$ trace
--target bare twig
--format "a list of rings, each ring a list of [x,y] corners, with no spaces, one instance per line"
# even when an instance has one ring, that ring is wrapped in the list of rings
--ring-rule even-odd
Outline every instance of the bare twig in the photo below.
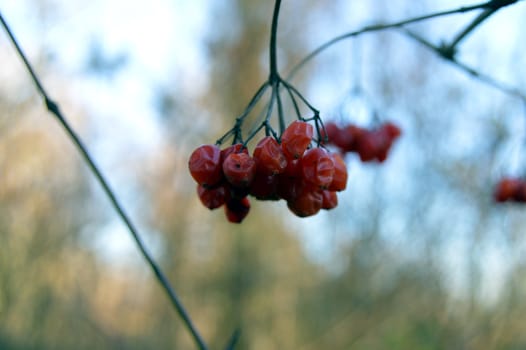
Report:
[[[458,61],[455,57],[450,55],[448,47],[436,46],[413,32],[405,28],[401,28],[402,32],[425,47],[433,51],[452,64],[459,69],[476,79],[501,91],[512,96],[514,96],[520,99],[524,102],[526,102],[526,96],[523,92],[516,88],[500,81],[471,67],[464,63]]]
[[[185,309],[167,278],[155,261],[153,257],[147,249],[137,229],[123,208],[112,189],[85,146],[76,133],[69,124],[60,109],[57,103],[51,99],[25,55],[1,13],[0,14],[0,21],[29,73],[39,93],[42,97],[48,111],[53,114],[65,130],[67,134],[77,148],[89,168],[99,182],[112,205],[134,239],[141,253],[151,268],[155,276],[168,296],[173,306],[183,321],[193,338],[199,349],[204,350],[208,349],[198,332]]]
[[[410,24],[434,18],[469,12],[471,11],[483,9],[491,9],[495,10],[523,0],[492,0],[486,2],[469,6],[465,6],[450,10],[443,11],[416,17],[391,23],[370,25],[358,30],[340,35],[324,43],[312,51],[293,67],[287,77],[287,80],[292,79],[303,66],[320,53],[335,44],[339,42],[365,33],[397,28]]]
[[[241,334],[241,330],[239,329],[240,328],[236,329],[229,340],[226,348],[224,349],[227,350],[234,350],[239,340]]]

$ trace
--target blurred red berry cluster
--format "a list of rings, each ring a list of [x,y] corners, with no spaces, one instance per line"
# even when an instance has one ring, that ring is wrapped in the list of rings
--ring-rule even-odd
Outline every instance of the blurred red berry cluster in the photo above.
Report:
[[[504,202],[509,201],[513,202],[526,203],[526,180],[518,178],[504,178],[499,181],[497,185],[494,193],[494,197],[495,201],[500,202]]]
[[[354,152],[358,154],[363,162],[374,161],[383,162],[387,157],[389,151],[393,143],[401,134],[400,128],[391,122],[387,122],[374,129],[367,129],[351,124],[340,127],[335,122],[330,122],[325,125],[325,134],[321,135],[326,137],[326,142],[335,146],[343,153]],[[322,141],[325,139],[322,136]]]
[[[250,209],[249,195],[259,200],[286,200],[289,208],[296,216],[305,217],[314,215],[322,209],[333,209],[338,203],[336,192],[345,190],[347,181],[347,170],[345,162],[338,153],[331,153],[321,147],[310,147],[314,132],[313,126],[303,121],[295,121],[288,126],[281,136],[281,144],[273,136],[267,136],[260,140],[250,156],[247,148],[239,143],[223,149],[215,145],[203,145],[194,150],[189,159],[189,169],[192,176],[197,183],[197,193],[203,205],[211,210],[224,206],[225,214],[230,222],[239,223],[246,217]]]

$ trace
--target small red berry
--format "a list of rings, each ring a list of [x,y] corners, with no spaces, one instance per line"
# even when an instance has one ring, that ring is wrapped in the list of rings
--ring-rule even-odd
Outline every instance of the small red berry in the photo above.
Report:
[[[310,149],[306,152],[301,160],[301,164],[303,179],[312,184],[321,188],[327,188],[332,182],[335,169],[333,159],[325,149],[317,147]]]
[[[508,201],[514,199],[519,191],[522,185],[522,181],[520,179],[512,178],[503,178],[498,183],[494,193],[494,197],[497,202],[503,202]]]
[[[339,138],[335,138],[335,145],[339,147],[342,151],[347,152],[357,152],[358,150],[359,141],[363,136],[367,134],[367,130],[362,128],[351,124],[340,130],[340,134],[341,134]]]
[[[280,198],[282,198],[287,201],[291,201],[295,199],[308,188],[312,188],[301,178],[297,177],[290,177],[279,175],[278,179],[277,188],[277,192]]]
[[[323,190],[322,193],[322,209],[329,210],[335,208],[338,204],[338,200],[336,192],[327,190]]]
[[[497,202],[504,202],[510,200],[514,197],[521,185],[521,180],[512,178],[503,178],[498,183],[494,193],[494,197]]]
[[[260,200],[278,200],[279,198],[277,190],[278,179],[278,175],[270,175],[258,172],[257,172],[250,186],[249,194],[255,197]]]
[[[229,155],[233,153],[243,153],[248,154],[248,149],[241,144],[242,143],[239,143],[232,145],[221,150],[221,165]]]
[[[342,143],[341,137],[342,135],[342,131],[339,127],[338,125],[333,122],[329,122],[324,125],[324,131],[322,128],[320,137],[323,144],[331,144],[338,145]]]
[[[241,199],[232,199],[228,201],[224,207],[226,217],[229,222],[234,223],[241,223],[248,214],[251,206],[248,197],[245,197]]]
[[[287,160],[278,142],[271,136],[267,136],[259,141],[253,152],[253,157],[256,162],[258,170],[259,171],[269,174],[277,174],[282,173],[285,169],[287,165]]]
[[[334,166],[334,172],[332,181],[328,187],[328,190],[333,191],[341,191],[345,190],[347,183],[348,176],[347,167],[341,155],[337,153],[330,153],[332,158]]]
[[[227,198],[228,191],[224,185],[220,185],[216,187],[212,188],[207,188],[202,186],[198,184],[197,189],[198,196],[204,206],[212,210],[221,207],[226,202]]]
[[[313,138],[314,130],[313,126],[305,122],[297,120],[293,122],[286,128],[281,137],[281,144],[283,151],[285,155],[288,159],[296,159],[300,158],[308,147]]]
[[[287,165],[284,171],[280,176],[284,176],[292,178],[297,178],[302,176],[301,171],[302,173],[301,166],[301,160],[299,159],[289,159],[287,163]]]
[[[254,177],[256,170],[256,164],[253,158],[245,153],[232,153],[227,156],[222,165],[224,175],[229,183],[234,186],[239,187],[248,187],[252,181]]]
[[[401,130],[398,126],[391,122],[387,122],[382,125],[382,130],[383,128],[392,140],[393,140],[397,138],[401,135]]]
[[[222,178],[220,156],[220,149],[214,145],[203,145],[194,150],[189,159],[189,169],[192,176],[197,183],[206,186],[213,186],[218,183],[219,183]]]
[[[287,201],[288,208],[296,215],[300,217],[306,217],[311,216],[317,214],[321,210],[323,201],[323,197],[321,191],[317,190],[304,190],[295,198],[291,200]]]
[[[365,162],[370,161],[374,159],[377,153],[379,141],[374,135],[369,132],[365,133],[360,139],[358,144],[357,151],[360,157],[361,161]]]

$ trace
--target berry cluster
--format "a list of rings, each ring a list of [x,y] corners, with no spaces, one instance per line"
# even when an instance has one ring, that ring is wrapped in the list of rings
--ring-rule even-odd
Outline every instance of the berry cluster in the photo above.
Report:
[[[354,152],[359,154],[361,161],[366,162],[375,160],[382,163],[387,157],[389,151],[394,141],[400,136],[401,132],[400,128],[391,122],[387,122],[374,129],[367,129],[351,124],[341,127],[331,121],[325,125],[325,134],[327,143],[336,146],[343,153]]]
[[[494,194],[495,201],[500,202],[504,202],[509,201],[521,203],[526,203],[526,180],[517,178],[504,178],[499,181],[496,187]]]
[[[302,121],[294,121],[283,131],[280,144],[273,136],[267,136],[260,140],[250,156],[247,148],[241,142],[221,150],[217,145],[203,145],[194,150],[189,159],[189,169],[192,176],[197,183],[197,193],[204,206],[212,210],[224,206],[225,214],[230,222],[239,223],[245,218],[251,208],[248,194],[259,200],[286,200],[289,209],[300,218],[314,215],[322,209],[333,209],[338,203],[336,192],[345,190],[347,181],[347,170],[345,162],[338,153],[329,153],[326,149],[318,147],[310,147],[313,138],[314,130],[312,125]]]

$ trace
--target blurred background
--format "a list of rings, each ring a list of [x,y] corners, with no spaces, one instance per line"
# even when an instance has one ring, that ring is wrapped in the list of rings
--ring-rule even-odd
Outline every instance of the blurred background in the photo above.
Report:
[[[283,203],[253,202],[253,210],[242,225],[227,224],[222,211],[209,211],[200,204],[186,166],[189,154],[198,144],[215,142],[231,126],[268,74],[268,43],[273,1],[152,0],[147,2],[116,0],[0,0],[0,8],[46,87],[85,142],[142,233],[211,349],[223,348],[236,328],[241,330],[239,349],[526,349],[526,271],[525,208],[517,205],[496,205],[492,200],[493,185],[504,175],[525,175],[526,108],[523,102],[475,80],[396,30],[368,34],[335,45],[305,65],[292,82],[322,113],[322,119],[368,126],[382,120],[393,120],[404,130],[385,164],[364,164],[349,154],[349,182],[337,208],[303,220],[292,215]],[[5,33],[0,33],[0,335],[0,349],[194,349],[192,341],[101,190],[60,126],[47,112]],[[372,23],[393,21],[459,6],[459,1],[304,0],[283,2],[278,30],[279,64],[283,77],[308,52],[330,38]],[[525,33],[526,3],[520,2],[497,12],[460,45],[458,59],[526,92]],[[419,23],[408,27],[437,45],[454,37],[477,14],[469,13]]]

